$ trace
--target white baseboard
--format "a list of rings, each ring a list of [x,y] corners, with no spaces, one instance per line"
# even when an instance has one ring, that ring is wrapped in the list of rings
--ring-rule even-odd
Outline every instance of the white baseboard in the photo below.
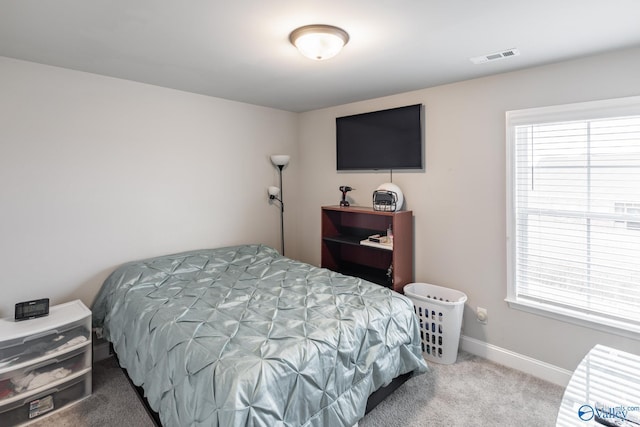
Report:
[[[484,342],[473,338],[462,335],[460,345],[462,350],[494,362],[523,372],[561,386],[565,388],[570,379],[572,372],[547,363]]]

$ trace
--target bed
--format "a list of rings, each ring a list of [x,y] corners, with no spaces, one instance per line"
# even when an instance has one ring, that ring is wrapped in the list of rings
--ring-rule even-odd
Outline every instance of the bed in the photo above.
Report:
[[[120,267],[107,278],[93,304],[93,323],[112,344],[120,363],[134,384],[141,387],[152,410],[157,412],[163,426],[207,425],[217,426],[352,426],[364,415],[369,395],[403,374],[415,375],[427,370],[421,351],[419,328],[411,303],[407,298],[384,287],[287,258],[263,244],[238,246],[187,252],[128,263]]]

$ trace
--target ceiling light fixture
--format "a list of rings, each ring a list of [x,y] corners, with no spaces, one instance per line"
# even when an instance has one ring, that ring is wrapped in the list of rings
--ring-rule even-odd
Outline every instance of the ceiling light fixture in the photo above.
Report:
[[[338,54],[343,47],[349,42],[349,37],[348,33],[340,28],[334,26],[319,24],[314,24],[301,27],[292,31],[289,37],[290,42],[305,56],[314,60],[323,60],[328,59]]]

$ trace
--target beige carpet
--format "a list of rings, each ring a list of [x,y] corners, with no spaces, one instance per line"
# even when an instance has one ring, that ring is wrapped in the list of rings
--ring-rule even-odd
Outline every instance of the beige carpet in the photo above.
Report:
[[[412,378],[359,422],[359,427],[417,427],[458,426],[462,427],[501,426],[533,426],[542,427],[555,425],[555,420],[563,392],[562,388],[514,370],[503,367],[466,353],[460,353],[457,363],[453,365],[428,364],[433,368],[429,373]],[[40,419],[33,426],[41,427],[50,426],[150,427],[154,425],[130,385],[115,362],[114,357],[94,364],[93,374],[93,394],[88,398],[74,405]]]
[[[359,427],[427,427],[443,426],[476,427],[483,426],[554,427],[564,388],[558,386],[503,366],[489,362],[484,359],[461,352],[456,363],[452,365],[429,364],[431,372],[412,378],[373,410],[359,423]]]

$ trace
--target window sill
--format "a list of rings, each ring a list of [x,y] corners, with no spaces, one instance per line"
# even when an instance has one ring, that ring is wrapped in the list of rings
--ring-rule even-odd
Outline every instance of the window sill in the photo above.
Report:
[[[599,316],[589,313],[579,312],[530,300],[507,298],[505,300],[511,308],[546,317],[603,332],[617,335],[636,340],[640,340],[640,325],[625,323],[603,316]]]

